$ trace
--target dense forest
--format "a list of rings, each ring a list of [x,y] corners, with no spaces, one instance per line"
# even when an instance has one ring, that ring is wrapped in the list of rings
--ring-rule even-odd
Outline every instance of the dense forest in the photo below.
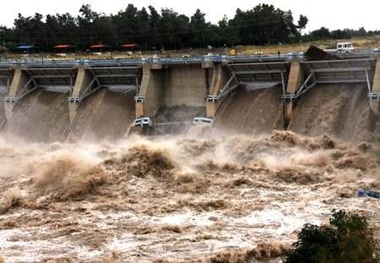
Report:
[[[12,51],[21,45],[28,45],[44,52],[51,52],[60,44],[66,44],[78,51],[85,51],[93,44],[101,44],[113,50],[123,49],[122,45],[142,50],[167,50],[191,48],[221,47],[225,46],[232,47],[238,45],[263,45],[281,43],[292,43],[302,41],[312,41],[322,39],[338,39],[379,34],[379,32],[367,31],[363,28],[356,30],[348,29],[331,31],[324,27],[306,34],[301,31],[306,28],[309,19],[301,14],[295,23],[291,10],[284,11],[267,4],[260,4],[247,11],[243,11],[238,8],[232,20],[224,17],[216,25],[205,21],[206,14],[198,10],[190,17],[178,13],[171,9],[163,9],[159,12],[152,6],[140,10],[130,3],[125,9],[109,16],[93,11],[90,5],[82,5],[79,10],[79,15],[74,17],[68,13],[44,16],[36,12],[33,17],[25,17],[20,13],[14,21],[14,26],[10,28],[0,26],[0,30],[3,46]]]

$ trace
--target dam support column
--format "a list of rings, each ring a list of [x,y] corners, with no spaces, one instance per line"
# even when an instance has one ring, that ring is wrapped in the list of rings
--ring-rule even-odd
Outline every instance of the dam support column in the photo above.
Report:
[[[297,60],[292,60],[291,63],[290,71],[286,90],[286,94],[291,96],[289,96],[285,98],[284,107],[284,113],[285,127],[286,129],[290,121],[292,115],[294,104],[294,98],[292,97],[297,91],[301,86],[304,80],[304,76],[302,68],[300,62]]]
[[[34,84],[27,74],[26,74],[19,68],[15,68],[13,79],[12,79],[8,95],[9,96],[5,98],[5,114],[7,119],[10,119],[12,115],[12,112],[16,102],[26,95],[33,91],[35,89]],[[33,88],[28,88],[29,84],[31,84]]]
[[[223,72],[221,63],[218,63],[208,62],[207,61],[202,63],[202,68],[207,69],[205,70],[213,69],[211,84],[209,88],[209,92],[207,97],[206,106],[206,117],[210,118],[214,118],[216,113],[218,100],[217,101],[217,96],[220,90],[223,86],[222,79],[223,81]]]
[[[380,91],[380,56],[377,56],[376,63],[375,71],[373,79],[372,89],[369,93],[368,96],[370,100],[369,102],[370,104],[370,109],[372,113],[377,114],[379,113],[379,109]]]
[[[151,80],[151,66],[147,64],[144,64],[142,68],[142,79],[140,89],[135,99],[135,118],[137,118],[141,117],[145,115],[145,98],[148,87]]]
[[[155,113],[161,104],[162,97],[163,75],[162,65],[154,60],[152,64],[142,64],[142,78],[140,87],[137,94],[135,98],[135,121],[134,126],[130,127],[128,134],[149,134],[151,128],[152,122],[147,127],[144,123],[139,124],[137,121],[143,117],[151,118]]]
[[[206,117],[210,118],[214,118],[215,117],[216,109],[216,105],[217,101],[214,99],[210,97],[211,98],[207,98],[206,107]]]
[[[92,78],[87,70],[82,66],[81,66],[77,68],[78,71],[76,79],[71,95],[71,97],[69,97],[69,112],[70,122],[72,122],[75,116],[80,103],[83,98],[81,98],[81,96],[86,89],[91,85],[91,80]]]

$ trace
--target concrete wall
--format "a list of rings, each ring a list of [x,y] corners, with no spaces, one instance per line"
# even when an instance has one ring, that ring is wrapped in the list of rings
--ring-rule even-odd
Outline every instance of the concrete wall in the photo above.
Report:
[[[297,60],[292,60],[288,80],[286,91],[289,93],[293,94],[297,92],[297,91],[301,86],[304,80],[304,73],[301,66],[300,62]],[[292,100],[286,100],[285,103],[285,108],[284,106],[285,112],[284,111],[285,117],[285,126],[288,126],[289,122],[291,118],[292,117],[294,104]]]
[[[8,96],[11,97],[17,97],[17,96],[23,89],[30,79],[25,72],[24,72],[18,67],[14,69],[14,73],[9,90]],[[4,110],[6,118],[7,119],[9,120],[12,116],[13,109],[15,105],[12,103],[4,103]]]
[[[205,70],[198,64],[194,65],[182,65],[172,66],[168,68],[164,71],[165,76],[163,84],[163,101],[164,105],[169,107],[176,106],[184,105],[189,106],[205,106],[205,99],[207,95],[207,83]]]
[[[206,116],[213,118],[220,102],[206,101],[207,95],[217,95],[227,82],[230,76],[230,72],[222,63],[214,62],[209,62],[201,64],[177,64],[173,65],[157,64],[143,64],[143,76],[138,96],[144,99],[136,103],[135,107],[136,111],[136,117],[145,116],[154,117],[161,106],[171,107],[178,106],[205,107]],[[287,93],[295,93],[301,86],[304,80],[304,74],[300,62],[294,59],[291,63],[287,86]],[[90,71],[83,66],[79,66],[76,80],[71,96],[75,97],[79,97],[85,88],[87,88],[93,78]],[[14,74],[8,96],[12,97],[17,95],[30,79],[28,75],[19,68],[15,68]],[[373,81],[373,92],[380,92],[380,59],[377,58]],[[293,102],[289,100],[286,101],[285,114],[288,121],[291,117],[293,108]],[[379,110],[379,101],[375,98],[370,100],[371,109],[377,113]],[[71,121],[74,118],[78,105],[76,104],[69,104]]]
[[[304,76],[303,71],[301,67],[300,62],[296,60],[295,60],[291,62],[290,72],[289,74],[287,86],[287,92],[290,93],[294,93],[301,87],[302,83],[304,80]]]
[[[77,68],[78,71],[74,86],[72,92],[71,96],[74,97],[80,97],[83,91],[87,88],[90,83],[92,79],[92,77],[90,73],[82,66],[81,66]],[[70,121],[71,123],[74,119],[76,115],[79,105],[79,103],[70,103],[69,106],[69,113]]]
[[[71,96],[74,97],[79,97],[84,90],[86,88],[87,88],[90,83],[92,79],[92,77],[88,71],[83,67],[78,67],[78,71],[76,79]]]
[[[380,93],[380,57],[377,57],[376,64],[375,72],[374,74],[373,81],[372,92],[376,93]],[[377,99],[370,99],[370,108],[372,112],[376,114],[379,113],[379,100]]]
[[[144,103],[136,102],[136,117],[143,116],[154,116],[159,108],[163,106],[171,107],[184,105],[197,107],[206,105],[205,99],[207,95],[207,78],[206,69],[203,69],[199,63],[195,65],[177,65],[163,66],[159,68],[148,65],[143,65],[143,77],[140,89],[139,96],[144,98]]]
[[[22,89],[27,83],[30,80],[28,76],[19,68],[15,68],[14,75],[10,86],[9,95],[7,96],[12,97],[16,97]]]
[[[143,65],[143,76],[141,85],[139,95],[144,98],[143,105],[136,103],[136,117],[143,116],[153,116],[158,109],[162,104],[163,98],[162,98],[164,71],[161,69],[152,69],[151,65]]]
[[[216,96],[224,86],[228,80],[230,76],[230,73],[226,71],[223,67],[221,63],[214,63],[214,66],[212,71],[211,80],[211,84],[210,86],[208,95],[211,95]],[[206,117],[213,118],[215,117],[215,114],[217,109],[223,101],[207,101],[206,104]]]

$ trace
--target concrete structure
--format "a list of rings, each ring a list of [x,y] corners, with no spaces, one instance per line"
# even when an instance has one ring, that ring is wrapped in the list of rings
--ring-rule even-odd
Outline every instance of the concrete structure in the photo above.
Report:
[[[88,71],[87,72],[83,66],[77,68],[78,71],[76,80],[73,89],[71,93],[71,97],[69,97],[69,102],[76,102],[75,99],[72,98],[80,98],[84,92],[86,88],[90,86],[91,78]],[[70,121],[72,122],[78,109],[79,103],[69,103],[69,111]]]
[[[227,75],[225,71],[224,71],[221,63],[215,63],[212,68],[212,78],[211,83],[209,88],[208,97],[206,104],[206,116],[210,118],[214,118],[215,116],[216,111],[221,102],[214,99],[212,98],[217,98],[218,94],[225,84]]]
[[[302,84],[304,81],[304,73],[299,60],[293,60],[291,63],[289,75],[287,84],[286,89],[286,94],[296,94],[299,89],[301,88]],[[291,118],[293,109],[293,99],[294,98],[290,97],[289,98],[285,98],[284,113],[285,126],[287,126]]]
[[[309,61],[302,57],[294,56],[258,57],[207,57],[163,59],[157,58],[138,61],[134,60],[88,61],[67,61],[61,64],[55,62],[40,64],[18,64],[0,65],[0,87],[8,89],[8,95],[5,99],[7,112],[11,112],[14,103],[22,103],[22,99],[30,93],[37,89],[48,89],[54,91],[67,93],[70,112],[70,120],[74,119],[78,105],[83,100],[99,89],[104,88],[120,91],[121,93],[132,92],[135,96],[135,118],[144,117],[154,118],[160,108],[181,106],[194,107],[203,107],[205,116],[193,116],[214,118],[218,108],[233,91],[240,86],[246,86],[252,89],[259,89],[277,86],[281,89],[285,107],[284,116],[287,124],[291,118],[294,102],[317,84],[338,83],[367,83],[370,108],[376,113],[379,111],[380,87],[380,60],[377,56],[369,55],[365,57],[350,57],[337,59]],[[6,118],[11,118],[9,113]]]
[[[147,116],[151,117],[155,115],[160,107],[167,106],[165,107],[183,106],[205,107],[205,100],[207,93],[207,83],[206,70],[202,68],[199,64],[168,65],[159,67],[154,64],[147,64],[143,66],[143,76],[140,89],[136,99],[136,117]]]
[[[370,108],[373,113],[378,114],[379,112],[380,89],[380,58],[377,58],[376,62],[375,71],[373,79],[373,84],[368,95],[370,99]]]
[[[72,86],[75,80],[76,71],[70,66],[65,65],[58,69],[42,64],[38,67],[16,66],[9,67],[13,72],[11,83],[9,87],[8,95],[5,99],[6,103],[5,105],[7,118],[9,119],[15,103],[20,103],[24,97],[38,89],[46,89],[57,92],[70,92]]]

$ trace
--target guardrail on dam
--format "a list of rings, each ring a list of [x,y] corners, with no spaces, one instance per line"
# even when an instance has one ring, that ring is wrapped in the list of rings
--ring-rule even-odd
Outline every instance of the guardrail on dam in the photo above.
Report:
[[[170,58],[161,58],[157,57],[140,59],[41,61],[10,61],[0,64],[0,89],[7,93],[4,99],[5,110],[7,119],[12,117],[12,110],[16,104],[21,103],[30,94],[39,89],[44,89],[55,92],[67,93],[67,101],[70,111],[70,120],[74,119],[79,105],[88,97],[100,89],[107,89],[125,94],[133,94],[135,107],[135,126],[158,128],[165,132],[162,126],[189,122],[211,124],[218,109],[225,99],[240,86],[245,86],[251,89],[264,89],[276,86],[281,90],[284,107],[285,128],[292,116],[294,102],[311,89],[318,84],[341,83],[363,83],[367,86],[370,109],[377,114],[379,110],[380,88],[380,60],[377,53],[369,52],[365,53],[354,53],[327,60],[312,60],[299,53],[277,56],[209,56]],[[198,109],[184,119],[178,119],[170,124],[156,118],[158,110],[164,107],[184,106]]]

